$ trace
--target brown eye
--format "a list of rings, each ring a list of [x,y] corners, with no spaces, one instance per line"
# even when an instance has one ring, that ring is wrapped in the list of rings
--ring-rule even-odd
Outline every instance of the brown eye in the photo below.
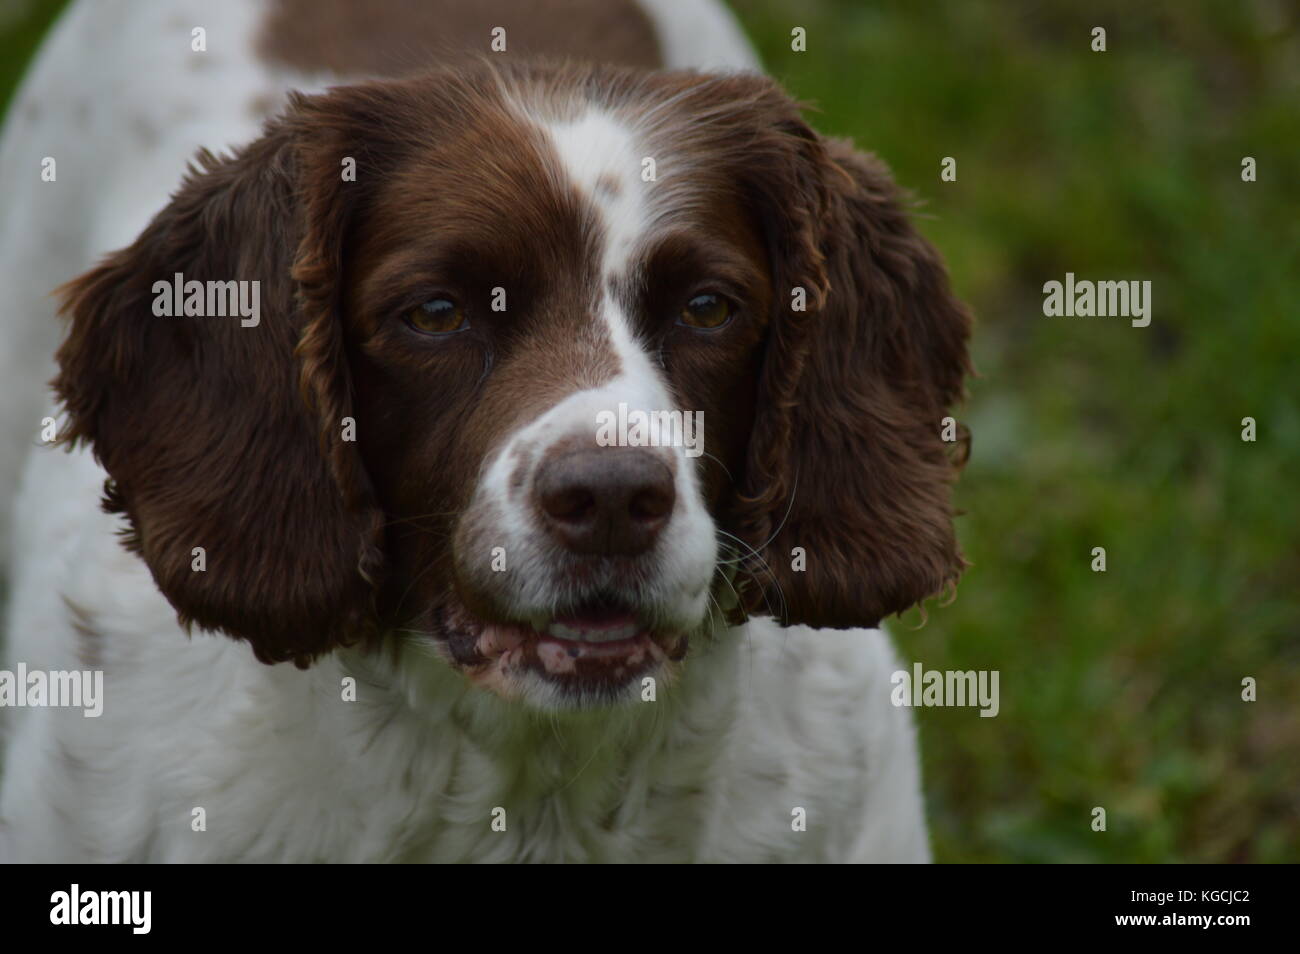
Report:
[[[438,335],[449,334],[463,330],[469,326],[460,305],[448,298],[435,298],[407,312],[407,320],[410,325],[421,332]]]
[[[677,322],[690,327],[705,329],[717,329],[726,324],[732,316],[732,304],[728,299],[720,295],[708,293],[698,295],[689,300],[683,308]]]

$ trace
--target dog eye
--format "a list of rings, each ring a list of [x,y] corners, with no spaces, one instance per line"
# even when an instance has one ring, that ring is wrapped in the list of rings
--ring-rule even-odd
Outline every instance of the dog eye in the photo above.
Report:
[[[461,306],[450,298],[435,298],[409,311],[406,317],[409,324],[417,330],[427,334],[440,335],[450,334],[466,329],[468,324]]]
[[[690,327],[710,330],[720,328],[730,321],[733,311],[732,304],[729,299],[717,294],[707,293],[695,296],[686,303],[679,316],[678,323]]]

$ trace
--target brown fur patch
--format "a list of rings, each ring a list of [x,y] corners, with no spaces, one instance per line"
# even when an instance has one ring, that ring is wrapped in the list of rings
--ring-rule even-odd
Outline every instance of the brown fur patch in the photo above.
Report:
[[[596,189],[599,196],[612,198],[618,198],[622,192],[622,185],[620,181],[616,176],[605,174],[599,177],[596,182]]]
[[[656,33],[646,14],[631,0],[335,0],[276,0],[266,18],[258,43],[259,54],[269,62],[307,72],[331,71],[343,75],[398,76],[433,67],[465,62],[480,55],[507,58],[545,57],[653,68],[663,65]],[[506,51],[497,54],[491,50],[492,30],[498,26],[506,30]]]

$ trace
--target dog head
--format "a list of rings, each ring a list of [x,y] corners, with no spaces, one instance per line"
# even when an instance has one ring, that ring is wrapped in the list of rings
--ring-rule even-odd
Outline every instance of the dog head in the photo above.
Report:
[[[814,133],[776,85],[764,78],[598,68],[484,65],[296,97],[260,140],[224,159],[203,153],[171,201],[135,241],[65,289],[70,324],[55,385],[68,413],[67,438],[91,443],[109,475],[106,504],[129,518],[133,545],[182,620],[247,640],[261,661],[304,664],[342,644],[381,638],[423,639],[480,685],[543,705],[578,705],[630,698],[646,675],[672,677],[692,642],[747,610],[818,627],[870,626],[956,581],[963,564],[954,538],[943,417],[963,391],[969,316],[951,294],[940,257],[911,227],[896,190],[879,162]],[[258,320],[206,314],[226,282],[257,282]]]

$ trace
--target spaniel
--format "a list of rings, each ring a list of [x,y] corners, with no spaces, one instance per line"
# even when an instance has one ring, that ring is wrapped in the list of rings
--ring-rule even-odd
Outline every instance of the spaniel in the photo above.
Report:
[[[24,182],[0,235],[5,288],[6,466],[28,447],[13,514],[5,668],[13,674],[102,673],[101,711],[10,698],[0,808],[0,854],[18,861],[923,861],[929,856],[912,723],[889,699],[896,658],[878,622],[954,585],[962,569],[949,493],[961,454],[942,435],[967,373],[968,316],[880,161],[812,131],[714,0],[197,3],[82,3],[63,18],[13,106],[0,157],[6,183]],[[38,380],[50,372],[54,393],[46,410]],[[61,281],[62,325],[47,295]]]

